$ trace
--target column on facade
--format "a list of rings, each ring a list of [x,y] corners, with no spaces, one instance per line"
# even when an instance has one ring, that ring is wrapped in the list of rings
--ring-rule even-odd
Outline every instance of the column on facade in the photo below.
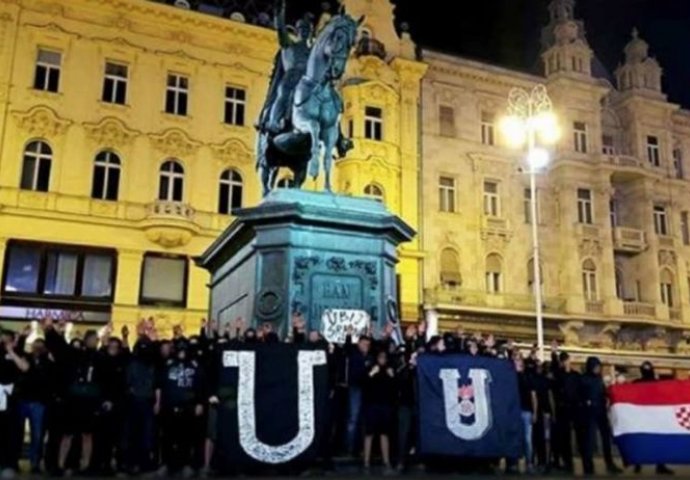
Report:
[[[7,239],[2,237],[0,237],[0,278],[5,278],[5,270],[4,272],[5,264],[4,266],[5,261],[7,244]]]
[[[133,250],[118,250],[117,273],[117,277],[115,283],[115,293],[113,317],[116,330],[120,327],[126,324],[130,326],[130,330],[139,320],[135,315],[139,305],[140,289],[144,252]]]

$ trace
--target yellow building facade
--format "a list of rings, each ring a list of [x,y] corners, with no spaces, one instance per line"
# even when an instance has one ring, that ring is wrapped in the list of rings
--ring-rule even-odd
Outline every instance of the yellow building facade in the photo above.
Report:
[[[143,0],[75,0],[69,2],[15,0],[0,2],[0,272],[0,321],[22,321],[47,315],[69,319],[77,325],[134,324],[141,318],[153,317],[164,334],[178,324],[193,332],[207,314],[207,274],[192,262],[231,222],[233,209],[258,204],[261,195],[255,172],[253,124],[262,107],[277,46],[275,31],[249,23],[238,11],[229,19],[174,6]],[[356,149],[338,164],[335,183],[341,193],[378,197],[416,229],[419,223],[418,181],[420,154],[417,136],[420,83],[426,67],[417,61],[409,34],[398,35],[394,27],[393,7],[384,1],[374,9],[366,0],[346,0],[345,4],[352,16],[367,15],[366,34],[382,41],[363,39],[343,85],[346,107],[344,126],[354,136]],[[420,272],[423,257],[417,240],[401,249],[400,278],[403,310],[408,320],[415,320],[421,300]]]
[[[429,70],[423,82],[423,176],[421,194],[424,199],[423,231],[426,256],[424,272],[424,311],[427,319],[442,331],[500,332],[500,336],[534,344],[536,336],[529,178],[525,152],[512,151],[500,130],[500,118],[507,113],[509,92],[516,87],[529,91],[540,83],[547,86],[563,135],[551,154],[551,164],[537,178],[538,219],[546,345],[557,339],[582,358],[594,353],[613,363],[637,366],[646,358],[670,370],[688,371],[688,337],[690,333],[690,188],[687,158],[690,149],[689,112],[669,102],[661,89],[661,67],[649,54],[649,47],[635,31],[614,77],[606,75],[587,43],[582,23],[574,17],[574,0],[553,0],[550,5],[551,22],[543,29],[542,74],[532,75],[427,50],[422,53]]]

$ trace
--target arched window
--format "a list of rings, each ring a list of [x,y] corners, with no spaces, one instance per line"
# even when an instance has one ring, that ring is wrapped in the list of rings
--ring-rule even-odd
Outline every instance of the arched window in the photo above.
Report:
[[[382,203],[384,202],[384,193],[383,188],[376,184],[372,183],[364,187],[364,195],[367,197]]]
[[[458,253],[453,248],[446,248],[441,252],[440,265],[440,279],[442,285],[453,288],[461,285],[462,281],[460,270],[460,265]]]
[[[587,301],[597,301],[598,299],[597,277],[596,266],[594,262],[590,259],[583,261],[582,273],[583,295]]]
[[[226,169],[221,175],[220,180],[218,212],[226,215],[231,214],[234,210],[242,207],[243,189],[243,181],[241,176],[235,169]]]
[[[101,151],[95,158],[91,198],[102,200],[118,200],[121,168],[121,161],[117,154],[111,151]]]
[[[530,293],[534,293],[534,283],[535,279],[534,262],[533,258],[529,260],[527,266],[527,281],[528,279],[527,285]],[[540,263],[539,274],[540,272],[540,283],[542,290],[544,283],[544,274],[543,267]]]
[[[674,273],[667,269],[663,269],[660,273],[660,287],[661,299],[662,303],[670,308],[674,308],[674,282]]]
[[[486,260],[486,288],[488,293],[495,294],[502,292],[502,260],[500,256],[496,254],[490,254]]]
[[[180,202],[183,200],[184,180],[184,170],[181,164],[175,160],[168,160],[162,164],[160,171],[159,200],[173,202]]]
[[[49,190],[50,177],[52,158],[52,149],[46,142],[40,141],[33,141],[28,144],[24,150],[22,172],[20,187],[21,189],[45,192]]]

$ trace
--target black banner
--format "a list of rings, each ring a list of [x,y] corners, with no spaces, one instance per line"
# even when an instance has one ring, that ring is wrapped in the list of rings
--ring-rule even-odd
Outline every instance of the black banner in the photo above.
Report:
[[[305,466],[314,461],[320,452],[322,441],[327,440],[328,408],[328,378],[327,355],[324,350],[288,344],[248,345],[222,352],[221,359],[222,364],[219,377],[219,399],[217,425],[216,452],[217,466],[221,472],[242,471],[269,467],[288,468]]]

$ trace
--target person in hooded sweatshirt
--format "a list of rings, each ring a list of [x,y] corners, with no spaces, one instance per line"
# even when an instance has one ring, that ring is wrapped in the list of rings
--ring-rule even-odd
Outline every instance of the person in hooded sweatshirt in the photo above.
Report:
[[[67,344],[63,336],[56,331],[49,322],[45,327],[45,334],[46,344],[57,362],[64,368],[66,382],[64,432],[61,440],[58,458],[58,471],[65,471],[73,440],[76,435],[81,441],[81,451],[80,470],[85,471],[91,467],[93,444],[93,434],[95,429],[97,417],[103,405],[102,370],[101,357],[98,351],[99,338],[96,332],[92,330],[86,332],[81,348],[74,347]]]
[[[160,412],[161,424],[163,433],[162,444],[163,465],[158,473],[162,477],[181,469],[184,478],[190,478],[201,465],[200,451],[202,442],[204,406],[207,398],[205,388],[204,372],[197,360],[191,357],[188,345],[183,341],[177,341],[175,355],[167,361],[158,383],[155,410]]]
[[[141,335],[134,346],[133,351],[125,371],[125,396],[124,400],[125,418],[125,444],[127,448],[125,453],[127,469],[131,474],[153,471],[154,465],[152,452],[155,445],[155,421],[154,408],[156,396],[157,374],[157,346],[147,335]]]
[[[593,455],[597,431],[599,432],[606,468],[609,474],[623,473],[621,469],[614,464],[611,448],[611,429],[608,417],[608,401],[606,388],[602,374],[602,368],[601,361],[595,357],[589,357],[586,362],[586,370],[581,380],[582,415],[581,420],[584,430],[582,441],[582,454],[583,470],[586,475],[594,475]]]
[[[645,383],[654,382],[658,381],[653,364],[649,361],[645,361],[640,367],[640,378],[635,381],[635,383]],[[662,464],[658,464],[656,467],[656,475],[673,475],[674,472],[667,467],[666,465]],[[641,473],[641,466],[637,464],[634,468],[635,473]]]
[[[96,433],[94,439],[94,452],[93,467],[95,471],[105,475],[113,473],[113,458],[115,461],[115,467],[118,472],[123,472],[125,467],[124,450],[124,399],[126,392],[126,371],[130,353],[121,340],[116,338],[110,338],[102,349],[101,356],[103,403],[98,419]]]

